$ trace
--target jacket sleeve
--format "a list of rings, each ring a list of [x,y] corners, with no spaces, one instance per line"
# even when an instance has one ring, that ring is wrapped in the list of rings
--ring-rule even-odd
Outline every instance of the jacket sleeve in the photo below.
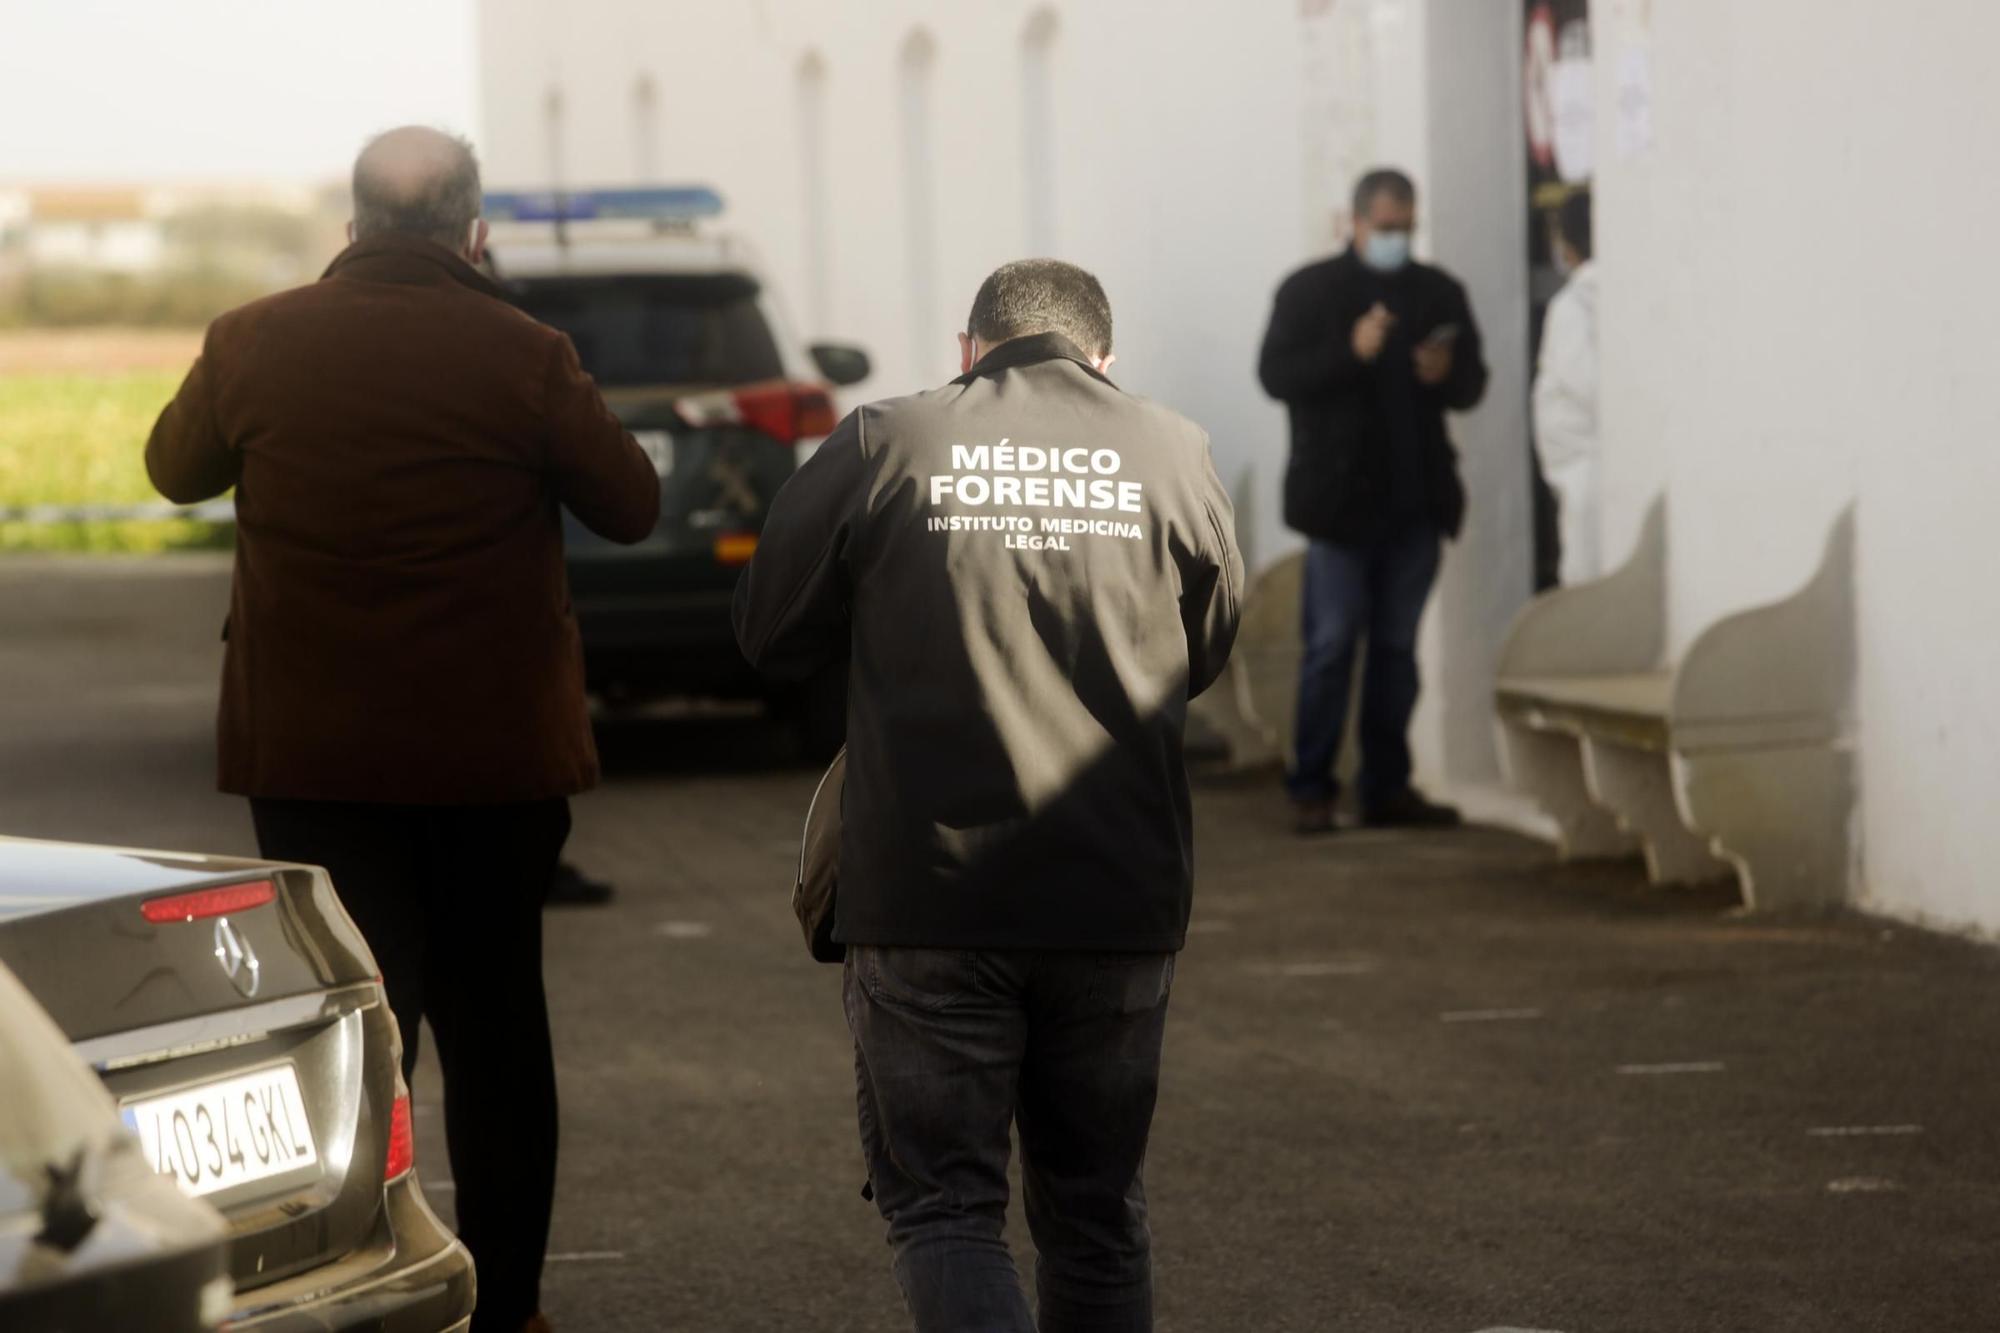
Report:
[[[571,340],[563,334],[554,341],[546,374],[544,408],[548,463],[558,498],[586,527],[609,540],[629,544],[643,540],[657,525],[660,501],[659,477],[649,458],[606,405],[592,378],[583,370]]]
[[[753,667],[774,678],[803,679],[846,658],[850,641],[850,610],[846,558],[858,518],[866,502],[868,472],[861,412],[851,413],[780,489],[772,503],[755,553],[734,594],[733,617],[739,647]]]
[[[1221,675],[1231,652],[1239,624],[1244,584],[1244,567],[1235,536],[1232,502],[1215,471],[1205,439],[1203,443],[1203,475],[1199,484],[1200,532],[1182,568],[1181,614],[1187,642],[1189,667],[1188,696],[1191,700],[1206,690]]]
[[[1587,315],[1574,297],[1559,293],[1549,307],[1533,391],[1533,412],[1536,441],[1543,467],[1551,472],[1594,457],[1597,452],[1595,410],[1596,353]]]
[[[1279,288],[1260,353],[1258,377],[1267,394],[1284,402],[1327,397],[1366,377],[1371,367],[1353,355],[1351,327],[1342,328],[1329,307],[1328,295],[1302,273],[1293,275]]]
[[[1453,281],[1451,291],[1454,310],[1450,321],[1459,324],[1460,332],[1455,341],[1451,374],[1434,390],[1446,408],[1461,411],[1469,410],[1482,399],[1488,380],[1488,369],[1483,358],[1483,342],[1463,287]]]
[[[214,361],[207,343],[171,402],[162,411],[145,446],[145,461],[150,481],[165,498],[178,504],[190,504],[220,496],[240,478],[241,455],[224,441],[215,415],[210,368]]]

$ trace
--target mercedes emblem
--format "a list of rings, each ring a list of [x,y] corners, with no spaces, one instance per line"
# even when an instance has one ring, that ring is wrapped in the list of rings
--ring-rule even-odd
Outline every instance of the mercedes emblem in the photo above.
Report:
[[[217,918],[214,933],[214,954],[225,973],[237,990],[246,998],[255,997],[261,984],[260,964],[256,953],[249,940],[232,925],[227,916]]]

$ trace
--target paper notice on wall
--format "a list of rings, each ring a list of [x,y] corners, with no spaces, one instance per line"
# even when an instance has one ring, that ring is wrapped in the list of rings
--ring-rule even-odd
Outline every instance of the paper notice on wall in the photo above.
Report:
[[[1583,184],[1591,179],[1594,166],[1594,125],[1595,97],[1593,65],[1588,56],[1564,58],[1555,62],[1550,70],[1549,87],[1553,126],[1553,157],[1559,178],[1567,184]]]
[[[1317,253],[1344,245],[1351,236],[1352,224],[1348,199],[1355,178],[1373,163],[1376,115],[1373,16],[1379,18],[1381,10],[1327,0],[1300,0],[1299,39],[1303,124],[1303,194],[1306,249]]]
[[[1649,148],[1653,142],[1653,103],[1650,47],[1645,44],[1633,44],[1620,53],[1616,68],[1616,127],[1615,140],[1620,159],[1631,157]]]

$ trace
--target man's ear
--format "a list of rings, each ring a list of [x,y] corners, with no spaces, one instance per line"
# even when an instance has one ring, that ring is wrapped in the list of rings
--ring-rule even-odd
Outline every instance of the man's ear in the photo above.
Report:
[[[467,256],[468,262],[475,266],[479,265],[483,259],[487,242],[490,232],[489,224],[482,218],[475,221],[471,229],[470,246]]]
[[[1107,353],[1102,357],[1093,361],[1092,366],[1100,374],[1108,374],[1109,369],[1116,360],[1116,355],[1112,353]]]
[[[345,232],[348,244],[351,244],[355,242],[356,236],[355,224],[351,219],[346,225]]]
[[[976,361],[977,342],[966,333],[960,332],[957,336],[961,357],[961,374],[969,373]]]

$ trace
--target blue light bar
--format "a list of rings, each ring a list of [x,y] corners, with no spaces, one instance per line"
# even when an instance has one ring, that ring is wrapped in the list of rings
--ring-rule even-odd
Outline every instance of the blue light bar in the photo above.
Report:
[[[484,214],[489,220],[519,222],[563,222],[614,219],[662,221],[679,221],[719,215],[725,206],[716,190],[703,186],[566,191],[499,192],[484,195]]]

